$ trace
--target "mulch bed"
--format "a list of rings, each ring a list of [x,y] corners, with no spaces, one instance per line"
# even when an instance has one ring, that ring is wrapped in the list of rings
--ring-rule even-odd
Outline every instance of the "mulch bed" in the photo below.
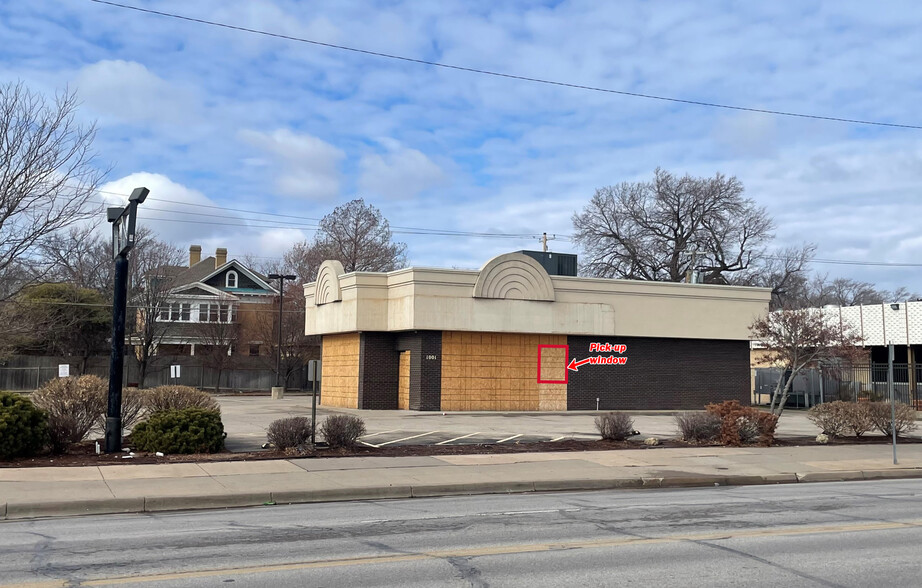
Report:
[[[301,458],[348,457],[383,457],[526,453],[543,452],[571,452],[613,450],[655,450],[659,448],[719,447],[720,445],[696,445],[673,439],[661,439],[659,446],[646,446],[640,438],[619,442],[600,440],[567,440],[555,442],[515,443],[497,445],[493,444],[451,445],[412,445],[377,448],[360,446],[349,449],[315,449],[302,452],[292,451],[285,452],[272,450],[235,453],[226,451],[212,454],[170,455],[159,457],[153,454],[139,452],[128,458],[126,452],[118,455],[96,454],[94,441],[88,441],[73,446],[67,453],[60,455],[47,455],[0,461],[0,467],[63,467],[117,465],[263,460]],[[861,437],[831,438],[828,446],[882,444],[890,444],[891,438],[879,435]],[[776,440],[773,446],[788,447],[809,445],[820,446],[813,437],[789,437]],[[898,439],[899,444],[922,444],[922,438],[910,437]],[[125,440],[123,446],[131,448],[130,437]]]

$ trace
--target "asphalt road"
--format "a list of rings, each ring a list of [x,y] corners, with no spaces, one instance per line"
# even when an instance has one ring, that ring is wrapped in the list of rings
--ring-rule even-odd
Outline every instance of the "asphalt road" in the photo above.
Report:
[[[325,504],[150,515],[126,515],[0,523],[0,584],[77,585],[166,586],[430,586],[707,586],[919,586],[922,582],[922,480],[676,490],[512,495]]]

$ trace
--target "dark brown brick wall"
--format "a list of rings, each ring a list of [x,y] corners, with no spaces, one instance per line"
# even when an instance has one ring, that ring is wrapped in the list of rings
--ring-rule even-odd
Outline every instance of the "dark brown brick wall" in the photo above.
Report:
[[[399,352],[411,351],[410,380],[410,410],[436,411],[440,409],[441,387],[441,331],[418,331],[406,333],[362,332],[360,338],[358,407],[362,409],[383,410],[396,410],[398,406],[399,370]],[[432,355],[436,359],[426,359]]]
[[[441,397],[441,347],[442,333],[438,331],[417,331],[410,333],[403,333],[397,336],[396,347],[398,351],[410,351],[410,378],[409,409],[423,411],[440,411]]]
[[[589,352],[589,343],[597,342],[627,345],[627,363],[623,365],[584,365],[576,372],[570,371],[567,389],[567,410],[595,410],[597,396],[601,410],[688,409],[700,409],[707,403],[728,400],[738,400],[745,405],[750,403],[750,374],[748,341],[738,341],[620,337],[595,337],[569,336],[568,341],[570,357],[579,360],[595,355],[610,355]]]
[[[375,332],[362,332],[360,337],[358,400],[358,408],[377,410],[397,410],[398,404],[399,352],[396,347],[396,335],[391,333]]]

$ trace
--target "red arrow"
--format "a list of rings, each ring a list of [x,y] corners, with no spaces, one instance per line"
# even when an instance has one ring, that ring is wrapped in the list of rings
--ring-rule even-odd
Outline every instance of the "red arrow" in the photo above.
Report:
[[[588,358],[583,360],[579,361],[572,359],[570,363],[567,367],[567,369],[577,372],[579,366],[586,364],[590,362],[590,358]]]

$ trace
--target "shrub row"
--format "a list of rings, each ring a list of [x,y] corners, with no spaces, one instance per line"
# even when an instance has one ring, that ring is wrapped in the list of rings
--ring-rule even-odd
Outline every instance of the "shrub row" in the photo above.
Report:
[[[737,401],[733,400],[705,406],[706,412],[717,416],[721,419],[720,442],[725,445],[736,446],[757,441],[765,445],[773,443],[778,420],[778,416],[752,407],[743,406]]]
[[[634,423],[630,416],[625,413],[617,412],[611,412],[595,417],[595,425],[603,440],[623,441],[636,434],[633,427]]]
[[[12,394],[4,396],[4,405],[0,406],[0,457],[9,457],[34,454],[48,446],[56,453],[63,452],[71,445],[87,438],[92,431],[104,431],[108,400],[108,383],[95,375],[53,379],[31,395],[31,399]],[[185,386],[163,386],[149,390],[123,389],[121,411],[123,429],[134,429],[141,419],[167,411],[197,408],[216,413],[220,421],[220,406],[209,393]],[[42,415],[41,419],[24,416],[33,412]]]
[[[705,412],[688,412],[675,415],[676,425],[681,438],[685,441],[693,443],[713,443],[718,442],[725,445],[736,446],[758,442],[769,446],[774,440],[778,417],[755,408],[743,406],[737,401],[727,401],[722,403],[706,405]]]
[[[360,437],[366,434],[365,422],[361,418],[349,415],[331,415],[326,418],[319,428],[320,433],[331,448],[348,447],[354,446]],[[290,417],[273,421],[267,430],[268,441],[278,449],[283,450],[301,447],[309,441],[311,432],[311,419],[304,417]]]
[[[194,407],[190,408],[162,410],[151,415],[148,420],[137,424],[132,434],[132,442],[137,449],[149,452],[160,452],[172,454],[211,453],[223,450],[225,435],[220,413],[214,410]]]
[[[33,403],[27,398],[11,392],[1,392],[0,397],[0,458],[6,458],[32,455],[44,448],[48,442],[47,417],[43,411],[35,407]]]
[[[885,435],[892,435],[891,420],[892,410],[890,402],[858,402],[835,401],[818,405],[810,409],[807,414],[808,418],[829,437],[840,437],[848,435],[860,436],[869,431],[875,429]],[[897,436],[916,430],[916,412],[912,407],[898,402],[895,407],[895,417],[894,426]]]

